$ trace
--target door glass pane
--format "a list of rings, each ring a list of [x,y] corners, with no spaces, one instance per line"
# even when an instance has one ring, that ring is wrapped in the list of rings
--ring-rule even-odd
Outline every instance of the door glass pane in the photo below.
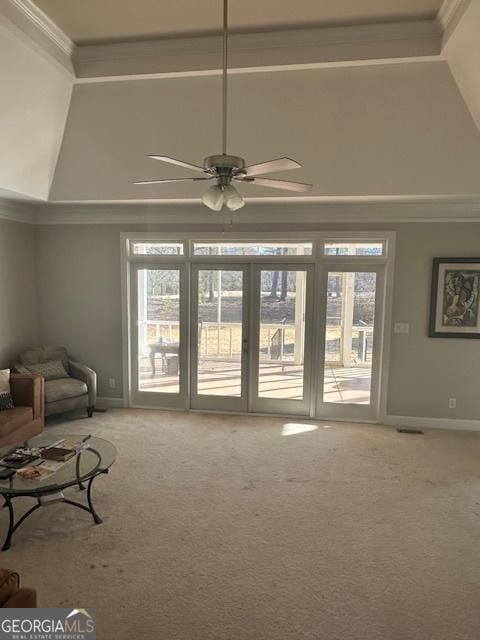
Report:
[[[139,390],[143,392],[179,393],[180,373],[179,355],[180,349],[180,271],[176,269],[140,269],[137,277],[138,295],[138,382]]]
[[[234,270],[201,269],[198,273],[198,348],[197,391],[198,395],[208,395],[234,397],[241,397],[243,320],[243,270]]]
[[[326,321],[324,376],[323,401],[331,403],[360,404],[370,404],[371,394],[371,379],[376,287],[376,272],[330,272],[328,275]]]
[[[261,270],[260,307],[259,374],[258,396],[262,398],[294,399],[301,400],[304,395],[304,346],[305,324],[306,282],[306,271],[289,270],[291,271]]]

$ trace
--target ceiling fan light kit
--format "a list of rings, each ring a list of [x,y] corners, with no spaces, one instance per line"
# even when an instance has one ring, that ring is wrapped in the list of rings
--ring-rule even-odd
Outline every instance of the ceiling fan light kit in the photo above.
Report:
[[[227,154],[227,116],[228,94],[227,74],[228,66],[228,0],[223,0],[223,60],[222,77],[223,81],[222,100],[222,154],[209,156],[204,159],[203,167],[186,162],[164,155],[148,155],[149,158],[203,173],[204,177],[179,178],[175,179],[135,181],[134,185],[148,185],[195,181],[217,181],[202,195],[202,202],[213,211],[220,212],[225,205],[230,211],[236,211],[245,205],[243,198],[233,185],[232,181],[297,192],[305,192],[312,188],[312,184],[256,177],[269,173],[302,168],[300,163],[285,157],[246,167],[244,158]]]

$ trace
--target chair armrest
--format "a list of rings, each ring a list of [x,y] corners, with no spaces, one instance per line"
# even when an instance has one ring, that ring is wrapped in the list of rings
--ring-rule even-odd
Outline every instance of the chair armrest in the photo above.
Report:
[[[95,406],[96,402],[97,388],[97,375],[95,371],[84,365],[74,361],[69,360],[69,371],[71,376],[82,381],[88,386],[89,406]]]
[[[13,401],[16,406],[28,406],[33,408],[34,419],[40,418],[44,421],[44,379],[41,377],[23,374],[11,374],[10,381]]]
[[[18,592],[19,588],[19,575],[17,572],[2,568],[0,570],[0,607],[5,607],[8,605],[6,603]]]
[[[12,372],[15,373],[23,374],[27,375],[31,375],[29,370],[20,363],[16,362],[18,363],[15,363],[12,369]]]
[[[36,590],[28,587],[23,587],[18,590],[15,594],[11,596],[3,606],[9,608],[37,608],[37,597]]]

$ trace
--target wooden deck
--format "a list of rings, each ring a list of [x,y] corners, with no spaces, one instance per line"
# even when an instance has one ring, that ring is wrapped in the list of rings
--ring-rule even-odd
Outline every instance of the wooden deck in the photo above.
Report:
[[[348,368],[327,366],[324,384],[324,402],[368,404],[370,397],[371,371],[370,367],[354,367]],[[295,364],[261,363],[259,375],[259,397],[285,399],[301,399],[303,395],[303,367]],[[199,381],[199,394],[228,397],[239,397],[241,384],[239,361],[226,361],[204,360],[200,362]],[[140,362],[140,387],[143,392],[179,393],[178,376],[169,376],[158,370],[155,377],[151,377],[150,361],[146,358]]]

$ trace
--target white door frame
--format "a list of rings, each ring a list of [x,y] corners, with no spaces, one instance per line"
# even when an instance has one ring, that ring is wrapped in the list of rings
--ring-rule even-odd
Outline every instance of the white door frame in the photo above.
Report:
[[[188,346],[189,342],[188,335],[188,282],[187,265],[180,263],[159,263],[155,264],[149,261],[135,261],[130,264],[130,329],[131,351],[130,390],[130,400],[133,407],[150,407],[174,409],[188,409]],[[139,324],[138,315],[138,271],[145,270],[173,270],[179,272],[180,295],[179,300],[179,333],[180,337],[179,360],[179,393],[167,393],[159,391],[149,392],[140,390],[138,376],[138,328]]]
[[[123,364],[123,406],[138,406],[153,407],[152,397],[146,406],[133,403],[132,393],[132,350],[131,319],[131,263],[140,262],[152,267],[156,266],[184,264],[187,279],[189,269],[195,264],[234,265],[246,263],[242,256],[195,256],[192,249],[194,241],[226,242],[235,240],[257,242],[266,241],[313,242],[313,255],[282,257],[281,263],[286,266],[291,263],[315,264],[314,310],[315,324],[321,315],[320,302],[317,295],[321,270],[328,267],[332,272],[340,262],[355,265],[355,271],[361,271],[366,264],[384,265],[385,269],[383,307],[382,311],[384,319],[380,350],[381,354],[379,377],[380,387],[377,416],[369,421],[384,422],[387,412],[388,373],[389,368],[393,297],[393,282],[395,255],[395,231],[334,231],[307,231],[299,229],[298,234],[290,232],[238,231],[227,232],[219,238],[219,233],[205,232],[120,232],[120,253],[122,308]],[[324,243],[333,241],[350,242],[381,241],[384,245],[383,255],[378,257],[356,256],[328,256],[324,250]],[[134,241],[143,242],[183,242],[184,251],[182,255],[174,256],[158,255],[138,256],[131,250]],[[312,370],[312,389],[318,389],[321,363],[320,344],[323,338],[321,331],[312,324],[314,342],[311,347],[315,354]],[[187,294],[184,309],[187,341],[189,339],[189,297]],[[316,413],[316,393],[312,392],[310,417],[327,417]],[[258,256],[249,256],[246,260],[251,264],[270,262]],[[367,421],[366,418],[350,418],[343,418],[350,421]],[[187,370],[190,364],[188,351],[185,356]],[[187,397],[189,396],[190,376],[187,376]],[[189,409],[188,401],[180,408]],[[336,420],[343,420],[339,414]]]
[[[316,417],[323,418],[345,420],[378,421],[381,409],[382,373],[382,349],[384,330],[385,288],[386,288],[385,265],[368,263],[356,264],[351,261],[344,262],[337,260],[333,263],[320,265],[317,280],[317,290],[318,312],[316,316],[318,320],[318,339],[317,368],[318,374],[316,388],[317,392],[315,413]],[[370,404],[324,402],[323,397],[325,370],[325,340],[327,320],[326,312],[327,308],[327,289],[328,273],[343,273],[376,273],[374,328],[372,356]]]

